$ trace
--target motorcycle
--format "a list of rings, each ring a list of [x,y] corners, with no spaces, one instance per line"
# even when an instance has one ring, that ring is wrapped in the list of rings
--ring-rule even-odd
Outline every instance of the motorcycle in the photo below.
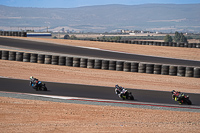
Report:
[[[38,81],[38,83],[34,88],[34,84],[32,84],[32,87],[37,91],[47,91],[47,87],[46,87],[45,83],[43,83],[40,81]]]
[[[182,94],[179,101],[180,104],[184,104],[191,105],[193,103],[189,100],[189,96],[184,94]],[[176,96],[174,100],[177,101],[177,97]]]
[[[134,100],[134,98],[131,92],[127,91],[124,93],[123,94],[121,98],[124,100],[127,100],[125,99],[130,100]]]
[[[124,100],[127,100],[125,99],[130,100],[134,100],[134,98],[132,94],[132,93],[127,90],[123,88],[124,89],[120,91],[119,89],[115,88],[115,92],[118,96]]]

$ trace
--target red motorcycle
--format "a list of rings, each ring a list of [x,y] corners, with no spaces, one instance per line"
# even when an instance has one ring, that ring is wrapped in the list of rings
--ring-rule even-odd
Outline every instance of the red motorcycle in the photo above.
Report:
[[[191,105],[192,103],[189,99],[189,95],[185,95],[184,93],[178,92],[173,90],[172,93],[172,97],[174,100],[179,102],[179,104],[184,104]]]

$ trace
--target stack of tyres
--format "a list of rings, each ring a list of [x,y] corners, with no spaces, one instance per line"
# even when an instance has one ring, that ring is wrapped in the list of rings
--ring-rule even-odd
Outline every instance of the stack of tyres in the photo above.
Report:
[[[51,64],[54,65],[58,65],[58,61],[59,57],[58,56],[54,56],[53,54],[52,59],[52,60]]]
[[[161,46],[162,45],[161,42],[157,42],[157,46]]]
[[[174,41],[172,44],[173,47],[176,47],[177,45]]]
[[[178,66],[178,69],[177,76],[181,76],[184,77],[186,72],[186,67],[182,66]]]
[[[175,66],[171,65],[169,68],[169,75],[172,76],[177,76],[177,66]]]
[[[151,74],[155,73],[154,72],[154,64],[146,64],[146,73]]]
[[[107,70],[109,69],[109,60],[102,60],[102,68],[100,69]]]
[[[164,75],[169,75],[169,65],[162,65],[161,74]]]
[[[52,56],[53,55],[45,55],[44,64],[51,64]]]
[[[153,45],[153,42],[151,41],[149,41],[149,45]]]
[[[131,63],[129,62],[124,62],[124,71],[126,72],[130,72],[131,70]]]
[[[196,78],[200,78],[200,68],[194,68],[194,77]]]
[[[23,52],[16,52],[16,61],[23,61]]]
[[[188,43],[188,48],[192,48],[193,47],[193,43]]]
[[[88,59],[87,68],[94,68],[94,64],[95,60],[93,59]]]
[[[2,60],[8,60],[9,52],[10,51],[2,51]]]
[[[38,54],[36,54],[32,53],[30,58],[30,62],[33,63],[37,63],[37,60]]]
[[[24,53],[23,56],[23,62],[30,62],[30,53]]]
[[[192,48],[196,48],[196,43],[193,43]]]
[[[66,66],[73,66],[73,57],[66,57]]]
[[[0,59],[2,59],[2,51],[0,51]]]
[[[116,61],[114,61],[110,60],[109,63],[109,70],[116,70]]]
[[[97,69],[101,69],[102,65],[102,60],[96,59],[95,58],[94,64],[94,68]]]
[[[73,60],[73,67],[80,67],[80,58],[78,57],[74,57]]]
[[[9,60],[14,61],[16,60],[16,52],[12,51],[9,51]]]
[[[137,62],[131,62],[131,72],[138,72],[138,67],[139,63]]]
[[[193,67],[186,67],[186,69],[185,76],[188,77],[193,77],[194,69]]]
[[[41,54],[40,55],[39,53],[37,62],[40,64],[44,64],[45,55]]]
[[[152,73],[157,74],[161,74],[161,69],[162,65],[158,64],[154,64],[154,72]]]
[[[58,65],[64,66],[65,64],[66,66],[66,57],[62,56],[59,56],[59,61]]]
[[[83,68],[87,68],[87,60],[89,59],[85,58],[81,58],[80,63],[80,67]]]
[[[173,43],[172,42],[168,42],[170,47],[172,47]]]
[[[146,64],[144,63],[139,63],[138,70],[139,73],[145,73],[146,71]]]
[[[188,47],[188,43],[184,43],[184,47]]]
[[[123,71],[123,66],[124,62],[121,61],[117,61],[116,64],[116,71]]]

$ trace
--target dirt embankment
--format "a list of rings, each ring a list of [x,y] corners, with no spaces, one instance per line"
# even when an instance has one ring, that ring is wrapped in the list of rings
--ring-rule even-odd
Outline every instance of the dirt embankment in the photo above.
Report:
[[[169,111],[143,109],[120,107],[102,106],[74,104],[66,103],[59,103],[42,101],[24,100],[23,99],[19,100],[14,98],[8,98],[0,97],[0,123],[1,133],[24,132],[46,132],[50,133],[73,132],[79,132],[83,133],[94,132],[114,132],[112,133],[121,132],[140,132],[142,133],[147,132],[151,133],[159,132],[183,132],[199,132],[200,128],[200,117],[199,113]]]

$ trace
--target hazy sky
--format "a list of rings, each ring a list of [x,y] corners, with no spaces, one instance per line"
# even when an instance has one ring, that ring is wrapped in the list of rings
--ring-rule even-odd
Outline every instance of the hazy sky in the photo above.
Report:
[[[68,8],[85,6],[98,5],[115,4],[133,5],[144,4],[150,3],[175,4],[193,4],[200,3],[200,0],[0,0],[0,5],[12,6],[19,7],[36,7],[53,8]]]

